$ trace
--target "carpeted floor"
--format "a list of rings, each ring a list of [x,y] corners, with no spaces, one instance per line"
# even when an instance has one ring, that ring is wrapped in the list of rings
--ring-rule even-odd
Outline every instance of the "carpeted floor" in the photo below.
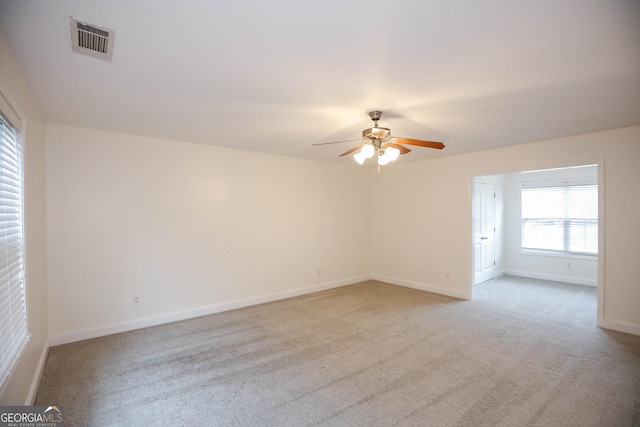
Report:
[[[596,328],[596,288],[506,277],[474,287],[474,300],[464,301],[372,281],[272,303],[50,348],[36,405],[63,405],[67,426],[150,426],[154,425],[217,426],[630,426],[640,424],[640,337]]]

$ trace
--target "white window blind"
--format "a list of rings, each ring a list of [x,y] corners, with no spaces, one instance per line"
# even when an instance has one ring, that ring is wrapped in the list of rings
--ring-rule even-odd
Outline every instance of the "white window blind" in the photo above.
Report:
[[[4,389],[7,380],[15,366],[29,338],[27,326],[24,279],[22,216],[22,166],[20,134],[5,115],[0,114],[0,391]]]
[[[570,185],[522,189],[522,248],[573,254],[594,255],[598,254],[598,190],[597,185]]]

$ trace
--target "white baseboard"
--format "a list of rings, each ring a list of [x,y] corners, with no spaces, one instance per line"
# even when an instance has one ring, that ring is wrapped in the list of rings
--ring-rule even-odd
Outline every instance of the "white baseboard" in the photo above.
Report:
[[[640,336],[640,324],[623,321],[604,317],[598,326],[602,328],[631,334]]]
[[[40,383],[40,382],[45,365],[47,359],[49,347],[49,343],[48,339],[43,348],[37,365],[27,397],[26,396],[25,406],[29,406],[34,405]]]
[[[425,284],[407,280],[386,276],[374,274],[371,279],[410,288],[439,294],[461,299],[470,300],[472,295],[467,291],[454,290],[437,286]]]
[[[562,275],[550,274],[537,272],[533,271],[515,270],[506,269],[508,270],[504,270],[504,274],[509,275],[543,280],[547,280],[559,282],[590,286],[597,286],[597,278],[591,279],[579,277]]]
[[[184,310],[143,317],[126,321],[118,322],[51,334],[49,336],[49,345],[54,346],[128,331],[202,316],[250,306],[313,293],[372,279],[368,274],[335,281],[318,284],[296,289],[251,297]]]

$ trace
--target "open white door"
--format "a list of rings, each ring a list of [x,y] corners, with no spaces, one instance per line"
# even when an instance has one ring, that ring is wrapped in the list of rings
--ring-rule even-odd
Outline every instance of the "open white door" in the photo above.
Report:
[[[474,181],[473,206],[473,243],[474,265],[474,285],[487,281],[495,277],[495,189],[494,185],[482,182]]]

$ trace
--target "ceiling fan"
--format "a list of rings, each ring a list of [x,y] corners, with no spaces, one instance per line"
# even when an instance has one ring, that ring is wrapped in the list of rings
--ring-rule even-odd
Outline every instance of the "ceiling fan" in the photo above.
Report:
[[[378,126],[378,121],[383,113],[379,111],[373,111],[368,114],[374,122],[374,127],[362,131],[362,138],[332,142],[312,144],[314,146],[348,142],[353,141],[364,141],[355,147],[339,155],[339,157],[348,155],[359,150],[354,156],[355,161],[362,165],[366,159],[370,158],[377,153],[378,157],[378,167],[388,164],[389,162],[397,159],[400,155],[409,153],[412,150],[402,145],[410,145],[438,149],[442,149],[446,146],[442,142],[420,140],[400,137],[392,137],[390,129]]]

